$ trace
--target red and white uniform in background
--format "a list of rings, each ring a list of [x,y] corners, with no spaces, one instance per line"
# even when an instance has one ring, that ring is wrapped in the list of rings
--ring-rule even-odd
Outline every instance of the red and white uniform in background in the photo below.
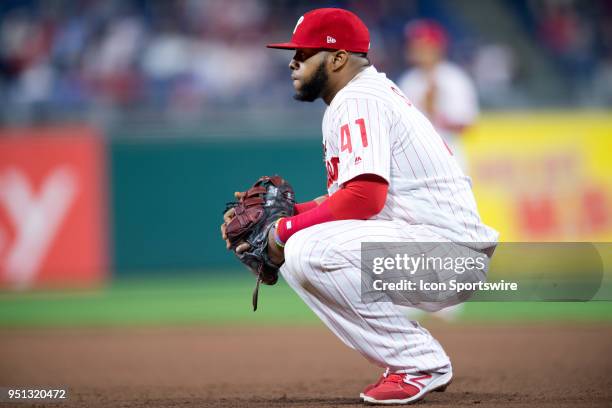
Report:
[[[346,183],[361,175],[374,173],[388,182],[388,191],[383,210],[368,220],[345,220],[320,223],[298,231],[289,238],[285,247],[285,263],[280,270],[286,281],[336,335],[371,361],[394,372],[451,372],[451,363],[440,345],[421,325],[405,316],[401,308],[391,303],[362,303],[361,298],[361,242],[472,242],[475,249],[482,249],[497,243],[498,233],[481,222],[468,179],[464,174],[442,139],[427,119],[386,76],[371,66],[362,71],[337,93],[325,112],[322,129],[328,178],[328,191],[331,196]],[[441,304],[437,307],[445,307],[453,304]]]
[[[447,61],[443,61],[434,68],[432,74],[426,73],[423,69],[415,68],[410,70],[400,77],[398,84],[400,88],[413,103],[420,109],[424,109],[424,100],[430,86],[435,86],[435,94],[434,111],[429,118],[438,132],[444,139],[450,147],[463,170],[467,171],[466,160],[461,147],[460,139],[462,130],[475,122],[479,113],[478,99],[475,87],[470,77],[457,65]]]

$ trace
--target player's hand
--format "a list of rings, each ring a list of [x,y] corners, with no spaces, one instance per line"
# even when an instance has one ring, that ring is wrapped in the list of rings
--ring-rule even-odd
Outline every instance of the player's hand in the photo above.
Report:
[[[268,235],[268,254],[272,262],[276,265],[282,265],[284,261],[284,248],[277,246],[274,236],[275,232],[275,228],[270,228]]]
[[[239,254],[246,251],[250,249],[251,245],[246,242],[241,242],[236,248],[236,253]]]
[[[276,265],[281,265],[284,261],[284,248],[279,247],[276,243],[274,237],[275,229],[271,228],[268,234],[268,255],[270,256],[270,260]],[[241,253],[250,249],[250,244],[243,242],[236,247],[236,253],[240,254]]]
[[[227,249],[230,249],[230,243],[227,237],[226,228],[227,230],[227,225],[235,216],[235,208],[230,208],[223,216],[224,221],[221,225],[221,235],[223,240],[225,240]],[[234,196],[237,200],[241,200],[245,193],[243,192],[234,192]],[[245,244],[240,244],[237,249],[241,247],[241,246]],[[248,247],[244,250],[244,246],[241,252],[249,248]]]

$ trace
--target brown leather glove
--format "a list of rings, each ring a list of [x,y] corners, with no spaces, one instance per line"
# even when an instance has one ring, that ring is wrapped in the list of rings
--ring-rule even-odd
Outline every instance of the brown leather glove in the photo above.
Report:
[[[274,264],[269,257],[267,248],[268,242],[268,235],[276,220],[282,217],[293,216],[295,206],[295,196],[292,188],[284,179],[276,175],[271,177],[267,176],[260,177],[236,202],[227,203],[225,214],[233,208],[233,217],[225,223],[225,235],[229,245],[229,249],[233,251],[241,262],[247,266],[257,277],[256,287],[253,296],[253,306],[256,311],[259,283],[274,285],[278,279],[278,272],[281,265]],[[237,247],[248,249],[236,252]]]

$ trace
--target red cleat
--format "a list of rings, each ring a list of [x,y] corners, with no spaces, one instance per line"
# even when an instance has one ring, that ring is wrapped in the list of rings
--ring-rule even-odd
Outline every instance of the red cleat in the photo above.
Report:
[[[382,374],[375,383],[370,384],[366,386],[362,392],[360,394],[360,398],[363,399],[366,393],[372,389],[378,386],[384,379],[387,374],[387,371],[384,371],[386,372]]]
[[[361,395],[364,402],[372,404],[406,404],[415,402],[421,399],[428,393],[434,391],[443,391],[451,381],[452,377],[452,372],[442,374],[436,373],[405,374],[386,373],[380,378],[378,382],[367,387]]]

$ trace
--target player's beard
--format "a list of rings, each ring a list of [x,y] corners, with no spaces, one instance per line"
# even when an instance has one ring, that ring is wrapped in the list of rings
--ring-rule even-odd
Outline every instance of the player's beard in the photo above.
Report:
[[[301,101],[313,102],[320,97],[328,82],[328,75],[325,69],[325,61],[322,61],[308,82],[304,81],[301,87],[294,96],[294,99]]]

